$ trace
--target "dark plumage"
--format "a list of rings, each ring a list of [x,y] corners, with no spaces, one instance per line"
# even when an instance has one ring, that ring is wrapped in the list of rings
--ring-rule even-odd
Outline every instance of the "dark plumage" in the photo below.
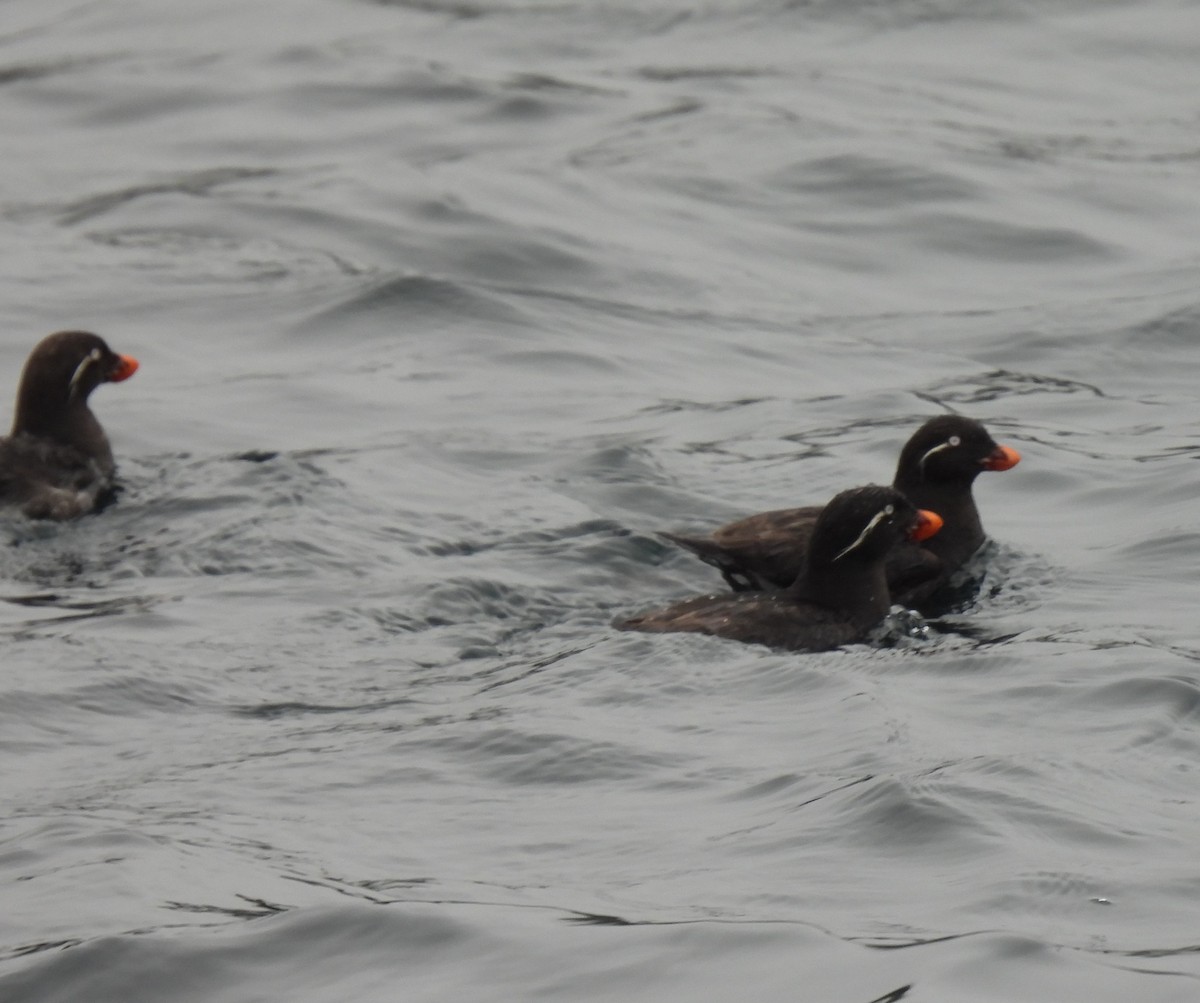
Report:
[[[944,415],[926,421],[910,438],[901,452],[893,485],[917,507],[937,511],[944,521],[944,529],[922,545],[902,545],[895,548],[887,560],[887,579],[895,601],[911,605],[927,598],[983,544],[985,536],[972,494],[973,480],[984,470],[1006,470],[1019,463],[1019,454],[1009,447],[997,445],[981,423],[961,416]],[[717,568],[736,592],[785,587],[799,575],[820,506],[769,511],[727,524],[706,537],[661,534]]]
[[[788,650],[822,651],[861,640],[886,616],[891,604],[884,568],[888,551],[906,539],[923,540],[935,534],[943,522],[934,512],[920,511],[892,487],[869,486],[840,493],[822,509],[812,529],[805,566],[792,584],[779,591],[699,597],[614,623],[619,629],[655,632],[696,632]]]
[[[46,336],[34,349],[27,360],[20,380],[11,436],[0,439],[0,503],[19,506],[29,517],[64,520],[90,512],[111,492],[115,465],[107,436],[88,405],[88,396],[101,383],[125,380],[139,368],[133,357],[114,353],[99,336],[87,332],[69,331]]]

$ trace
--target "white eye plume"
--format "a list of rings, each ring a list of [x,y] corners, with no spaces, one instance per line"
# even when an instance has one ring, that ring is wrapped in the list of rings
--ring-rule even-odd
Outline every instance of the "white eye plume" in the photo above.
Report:
[[[832,559],[834,563],[861,545],[871,535],[875,528],[883,522],[891,518],[895,510],[894,506],[890,503],[874,515],[854,541],[842,550]]]
[[[80,383],[88,369],[92,364],[98,362],[102,356],[100,348],[94,348],[78,365],[73,374],[69,383],[69,396],[74,396],[78,389]]]
[[[922,455],[918,464],[920,471],[924,475],[926,462],[933,456],[938,453],[950,449],[954,449],[961,445],[961,439],[958,435],[953,435],[944,442],[932,448]]]

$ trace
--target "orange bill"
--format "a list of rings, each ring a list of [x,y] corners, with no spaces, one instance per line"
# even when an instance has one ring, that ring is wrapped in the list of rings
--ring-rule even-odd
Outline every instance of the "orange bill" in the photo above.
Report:
[[[111,382],[120,382],[132,376],[139,369],[139,363],[134,357],[127,355],[118,355],[118,362],[107,378]]]
[[[943,527],[943,519],[935,512],[928,510],[918,510],[916,523],[909,533],[909,539],[916,542],[924,541],[937,533]]]
[[[1017,465],[1021,458],[1019,453],[1010,447],[1001,445],[981,461],[981,465],[987,470],[996,471],[1002,471],[1007,470]]]

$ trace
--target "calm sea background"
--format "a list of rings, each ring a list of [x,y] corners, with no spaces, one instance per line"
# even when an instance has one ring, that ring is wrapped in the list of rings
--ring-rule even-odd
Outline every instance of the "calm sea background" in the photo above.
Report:
[[[92,397],[120,461],[125,490],[115,508],[66,526],[0,520],[0,1000],[47,1001],[767,1001],[975,1003],[1200,1000],[1200,466],[1200,5],[1193,0],[303,0],[6,0],[0,30],[0,407],[7,411],[24,356],[46,332],[83,326],[143,362],[136,378]],[[928,642],[799,656],[700,637],[617,634],[611,617],[720,585],[710,570],[655,538],[657,529],[691,530],[891,477],[899,446],[922,419],[949,409],[975,416],[1025,457],[1014,471],[981,476],[975,492],[993,541],[979,600],[935,622]]]

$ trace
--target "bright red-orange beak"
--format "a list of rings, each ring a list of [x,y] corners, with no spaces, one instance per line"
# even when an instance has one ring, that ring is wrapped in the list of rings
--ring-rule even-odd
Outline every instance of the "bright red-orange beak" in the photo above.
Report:
[[[139,369],[139,363],[134,357],[127,355],[119,355],[117,364],[108,377],[108,381],[113,382],[120,382],[132,376]]]
[[[935,535],[943,526],[943,519],[935,512],[928,510],[918,510],[916,524],[909,533],[908,538],[915,542],[923,541]]]
[[[1017,465],[1021,458],[1019,453],[1010,447],[1001,445],[981,461],[981,465],[987,470],[994,471],[1005,471]]]

